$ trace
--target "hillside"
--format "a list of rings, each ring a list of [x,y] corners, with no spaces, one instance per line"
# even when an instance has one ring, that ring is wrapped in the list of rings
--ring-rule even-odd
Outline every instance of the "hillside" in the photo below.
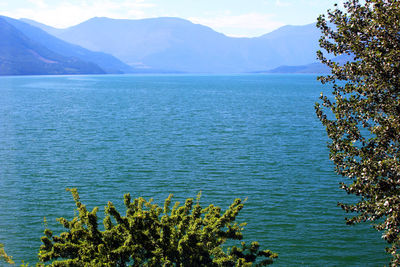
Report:
[[[237,73],[267,70],[283,65],[302,65],[316,62],[315,52],[318,48],[319,31],[314,24],[302,26],[286,26],[268,34],[255,38],[237,38],[229,37],[203,25],[195,24],[183,19],[166,17],[136,20],[127,20],[103,18],[94,18],[72,27],[64,29],[57,29],[35,22],[25,20],[65,41],[76,44],[94,51],[99,51],[111,54],[130,66],[147,71],[157,70],[199,73]]]
[[[94,52],[77,45],[71,44],[55,37],[54,36],[39,28],[31,25],[22,21],[13,19],[8,17],[0,16],[30,39],[37,43],[42,45],[54,52],[67,57],[73,57],[81,60],[95,63],[97,65],[107,73],[128,73],[133,71],[131,67],[125,64],[118,59],[108,54],[100,52]],[[34,23],[33,21],[29,21],[30,23]]]
[[[285,65],[266,71],[268,73],[330,73],[330,68],[323,64],[319,62],[315,62],[317,63],[304,64],[306,65],[288,66]],[[353,57],[349,55],[339,55],[341,56],[334,57],[332,60],[342,65],[349,61],[353,61]]]
[[[76,58],[63,56],[50,50],[44,46],[32,40],[2,18],[0,18],[0,75],[33,75],[56,74],[101,74],[106,73],[100,67],[95,64],[80,60]]]

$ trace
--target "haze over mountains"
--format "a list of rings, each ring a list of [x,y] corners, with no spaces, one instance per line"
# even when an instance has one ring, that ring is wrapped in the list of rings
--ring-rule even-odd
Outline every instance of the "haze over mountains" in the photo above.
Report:
[[[60,55],[89,63],[97,66],[105,73],[158,72],[209,73],[237,73],[260,72],[276,68],[283,65],[293,66],[304,65],[316,62],[316,54],[320,33],[314,24],[302,26],[284,26],[272,32],[256,38],[241,38],[229,37],[215,31],[208,27],[177,18],[158,18],[135,20],[127,20],[103,18],[94,18],[72,27],[64,29],[58,29],[27,19],[18,20],[2,17],[5,21],[28,39]],[[318,72],[319,64],[309,70]]]
[[[0,16],[4,20],[11,25],[28,39],[60,55],[82,61],[89,62],[102,70],[98,73],[123,73],[132,71],[131,67],[130,67],[111,55],[99,52],[94,52],[76,45],[71,44],[61,40],[36,27],[30,25],[21,21],[6,17]],[[89,70],[77,70],[78,73],[84,72],[85,74]]]
[[[63,56],[65,55],[58,54],[37,42],[29,38],[10,24],[4,19],[0,17],[0,75],[24,75],[29,74],[33,75],[48,74],[79,74],[83,73],[92,74],[105,74],[104,70],[92,63],[80,60],[78,58]]]

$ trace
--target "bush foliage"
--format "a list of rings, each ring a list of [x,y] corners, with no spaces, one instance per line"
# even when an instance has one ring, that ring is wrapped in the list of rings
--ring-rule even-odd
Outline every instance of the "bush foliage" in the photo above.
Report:
[[[0,243],[0,259],[1,259],[10,264],[14,264],[14,261],[13,261],[11,256],[8,256],[4,249],[4,245]]]
[[[223,214],[218,206],[210,205],[204,209],[200,205],[200,193],[195,204],[193,199],[187,199],[182,206],[178,201],[171,207],[172,194],[166,199],[163,208],[142,198],[132,200],[129,194],[124,195],[124,202],[126,209],[126,215],[122,216],[110,201],[105,208],[104,231],[99,229],[97,213],[98,207],[89,212],[85,205],[81,203],[76,189],[66,189],[72,193],[79,214],[71,220],[63,218],[56,219],[67,229],[57,237],[50,229],[45,229],[39,253],[40,262],[50,262],[50,266],[216,266],[264,266],[272,263],[278,255],[268,250],[261,250],[258,242],[252,242],[249,246],[242,242],[240,246],[235,246],[224,248],[224,243],[228,240],[241,240],[243,236],[242,232],[244,224],[234,222],[244,203],[237,198]]]

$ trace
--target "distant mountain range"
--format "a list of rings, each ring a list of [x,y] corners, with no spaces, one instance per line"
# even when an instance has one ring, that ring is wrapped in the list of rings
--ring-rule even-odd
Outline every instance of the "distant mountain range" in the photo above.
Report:
[[[100,67],[92,63],[80,60],[78,58],[68,57],[58,54],[37,42],[29,38],[4,19],[0,17],[0,75],[30,75],[53,74],[80,74],[84,73],[91,74],[101,74],[106,73]]]
[[[294,66],[282,66],[266,71],[268,73],[330,73],[330,68],[323,64],[318,62],[314,63],[312,63],[304,65]],[[332,60],[342,65],[349,61],[353,61],[354,58],[350,55],[348,55],[344,54],[333,58]]]
[[[58,29],[27,19],[16,20],[11,18],[0,16],[0,33],[1,45],[0,66],[8,65],[8,71],[1,69],[0,74],[39,74],[39,69],[28,71],[30,65],[21,66],[24,61],[21,57],[31,56],[31,64],[36,57],[37,64],[47,66],[41,73],[54,74],[85,73],[121,73],[154,72],[211,73],[238,73],[271,71],[272,72],[323,72],[325,67],[316,62],[316,54],[320,33],[314,24],[302,26],[285,26],[263,36],[252,38],[239,38],[229,37],[215,31],[208,27],[177,18],[158,18],[135,20],[126,20],[103,18],[93,18],[75,26],[64,29]],[[11,31],[21,38],[12,38],[5,34]],[[10,58],[15,59],[11,65]],[[21,47],[14,50],[10,47]],[[31,47],[35,43],[35,50]],[[18,65],[22,70],[18,71]]]
[[[103,73],[120,73],[131,72],[132,68],[111,55],[99,52],[94,52],[76,45],[71,44],[55,37],[43,30],[21,21],[6,17],[1,17],[17,29],[29,39],[37,43],[58,54],[68,57],[96,64],[97,66],[101,68]]]
[[[266,71],[268,73],[327,73],[331,70],[329,68],[321,63],[310,63],[310,64],[295,66],[285,66],[287,65],[282,66]]]
[[[129,65],[137,69],[178,71],[180,72],[219,73],[239,73],[266,70],[283,65],[300,65],[315,62],[316,58],[315,52],[318,48],[319,31],[314,24],[302,26],[286,26],[263,36],[255,38],[237,38],[229,37],[215,31],[208,27],[177,18],[156,18],[137,20],[126,20],[103,18],[96,17],[75,26],[64,29],[56,29],[36,22],[26,21],[65,41],[76,44],[91,50],[105,52],[113,55]]]

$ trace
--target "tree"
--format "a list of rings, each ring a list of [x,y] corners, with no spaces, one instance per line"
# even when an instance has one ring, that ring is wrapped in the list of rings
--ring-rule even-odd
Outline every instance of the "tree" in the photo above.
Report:
[[[4,245],[0,243],[0,259],[1,259],[8,263],[9,264],[14,264],[14,260],[13,262],[12,257],[7,255],[4,249]]]
[[[327,83],[333,86],[333,96],[320,95],[322,104],[316,103],[316,114],[326,128],[329,139],[330,157],[334,164],[337,173],[350,179],[350,183],[342,183],[341,187],[349,194],[356,195],[356,202],[338,203],[346,212],[354,212],[354,217],[346,218],[348,225],[371,220],[377,230],[383,231],[382,237],[392,246],[386,249],[393,256],[391,265],[396,266],[400,264],[399,248],[400,244],[400,97],[400,0],[366,0],[361,3],[357,0],[349,0],[344,2],[344,9],[340,10],[336,5],[335,10],[328,10],[327,17],[323,14],[319,17],[317,25],[322,31],[320,46],[327,52],[335,56],[344,55],[352,59],[344,65],[328,59],[320,50],[317,57],[331,69],[331,74],[319,78],[323,84]]]
[[[223,244],[228,240],[239,240],[243,238],[242,232],[244,224],[235,223],[236,216],[243,207],[243,202],[237,198],[226,211],[221,214],[221,209],[213,205],[203,209],[199,204],[200,193],[194,205],[193,199],[187,199],[182,207],[178,201],[170,210],[172,194],[166,199],[163,208],[142,198],[132,200],[129,194],[124,195],[124,202],[126,209],[126,216],[122,216],[110,201],[105,208],[104,231],[99,230],[97,213],[98,207],[89,212],[85,205],[81,203],[76,189],[67,189],[72,193],[79,214],[70,221],[64,218],[56,219],[68,230],[56,237],[51,230],[45,229],[39,253],[39,259],[43,262],[51,262],[49,266],[205,266],[258,266],[271,264],[278,255],[268,250],[261,250],[258,243],[254,242],[249,245],[242,242],[241,247],[224,248]]]

